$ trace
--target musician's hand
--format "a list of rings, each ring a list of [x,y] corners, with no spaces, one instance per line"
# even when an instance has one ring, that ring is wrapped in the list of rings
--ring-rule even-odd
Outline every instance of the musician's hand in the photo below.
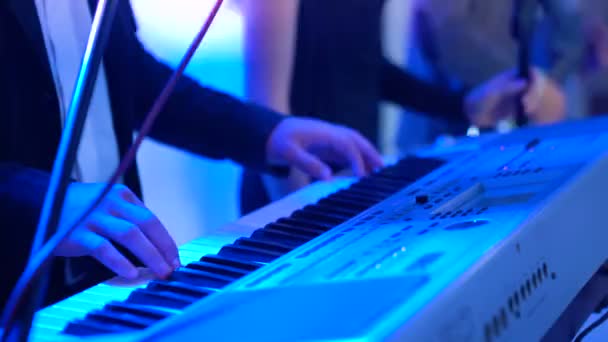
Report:
[[[69,257],[82,256],[92,256],[120,276],[132,279],[139,275],[136,267],[112,245],[111,240],[124,246],[136,256],[159,277],[167,277],[171,271],[179,266],[179,259],[176,244],[162,224],[129,189],[121,185],[116,185],[105,200],[83,225],[79,226],[57,249],[56,255]],[[72,183],[68,190],[60,226],[72,224],[90,204],[103,188],[104,184],[92,184]]]
[[[331,178],[331,170],[327,163],[337,164],[351,167],[355,175],[362,176],[382,166],[382,160],[378,152],[372,144],[355,131],[349,128],[330,124],[319,120],[298,118],[292,117],[283,120],[272,133],[267,143],[267,158],[270,164],[283,165],[287,164],[299,169],[314,178],[326,180]]]
[[[488,81],[473,89],[465,98],[465,111],[471,123],[479,127],[493,127],[499,120],[513,117],[516,113],[517,105],[516,107],[517,100],[525,90],[527,85],[527,81],[518,79],[513,71],[509,71],[498,75]]]
[[[559,85],[538,68],[531,68],[531,82],[518,79],[514,71],[505,72],[494,77],[471,91],[465,99],[465,111],[472,124],[481,127],[493,127],[499,120],[516,117],[517,112],[517,101],[521,100],[523,104],[525,113],[528,117],[531,123],[543,124],[552,123],[562,120],[565,116],[565,96]]]
[[[541,70],[537,68],[533,68],[531,74],[531,83],[522,99],[525,111],[531,123],[542,124],[548,124],[560,121],[565,118],[566,110],[566,100],[564,92],[559,84],[547,75]]]

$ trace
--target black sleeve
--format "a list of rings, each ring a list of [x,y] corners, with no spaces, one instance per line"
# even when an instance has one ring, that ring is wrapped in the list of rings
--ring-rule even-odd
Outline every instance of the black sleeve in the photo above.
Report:
[[[226,94],[200,85],[190,78],[184,77],[179,82],[174,92],[170,97],[164,110],[155,123],[151,136],[156,139],[194,153],[217,159],[229,158],[241,164],[260,170],[267,170],[266,159],[266,144],[270,134],[284,116],[256,105],[246,103]],[[156,98],[173,72],[169,67],[160,62],[147,52],[135,36],[133,40],[135,63],[133,72],[135,76],[136,120],[141,123]]]
[[[467,120],[464,110],[464,104],[465,92],[456,92],[428,83],[405,71],[392,63],[384,57],[382,62],[381,79],[381,94],[383,99],[390,101],[404,107],[424,113],[430,116],[441,118],[450,121],[463,122]]]
[[[18,277],[24,269],[28,259],[37,223],[49,182],[50,176],[46,173],[37,170],[26,168],[17,164],[0,162],[0,219],[3,235],[0,241],[0,254],[5,262],[3,268],[2,283],[0,287],[0,303],[4,303]]]

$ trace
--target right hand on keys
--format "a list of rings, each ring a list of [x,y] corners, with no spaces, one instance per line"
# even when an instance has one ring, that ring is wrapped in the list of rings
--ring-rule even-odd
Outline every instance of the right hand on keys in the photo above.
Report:
[[[55,252],[56,256],[72,257],[83,256],[92,256],[120,276],[130,279],[138,277],[138,271],[134,265],[112,245],[111,240],[125,247],[143,262],[157,276],[163,278],[169,275],[180,263],[176,244],[158,218],[126,187],[122,185],[115,185],[104,201],[81,226],[77,227],[59,246]],[[92,184],[74,183],[69,186],[59,227],[69,224],[73,224],[101,191],[105,184]]]

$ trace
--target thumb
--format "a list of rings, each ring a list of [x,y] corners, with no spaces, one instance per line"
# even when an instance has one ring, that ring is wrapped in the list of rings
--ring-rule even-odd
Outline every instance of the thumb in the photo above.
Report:
[[[323,180],[327,180],[331,179],[331,171],[328,165],[324,163],[317,157],[307,151],[299,146],[293,146],[291,150],[286,159],[287,159],[288,163],[314,178]]]

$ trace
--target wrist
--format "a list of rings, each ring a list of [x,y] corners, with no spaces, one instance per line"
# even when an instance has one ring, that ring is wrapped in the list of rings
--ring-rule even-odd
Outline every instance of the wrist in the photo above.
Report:
[[[263,171],[273,176],[280,178],[285,178],[289,176],[290,172],[290,166],[283,162],[280,157],[281,140],[286,139],[281,136],[281,126],[284,125],[286,120],[294,120],[286,115],[285,114],[276,124],[268,136],[265,147],[265,167]]]

